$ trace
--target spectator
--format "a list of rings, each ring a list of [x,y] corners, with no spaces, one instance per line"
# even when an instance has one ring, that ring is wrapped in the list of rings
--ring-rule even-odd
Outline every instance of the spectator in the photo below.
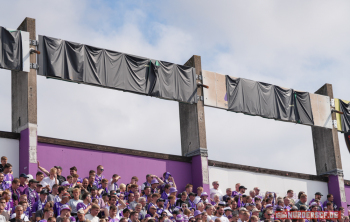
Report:
[[[117,183],[121,178],[119,175],[115,174],[113,175],[108,188],[110,192],[111,191],[113,191],[111,190],[116,191],[118,189],[118,185]]]
[[[4,216],[7,222],[8,220],[9,222],[10,216],[6,210],[5,212],[6,200],[4,198],[0,198],[0,215]]]
[[[0,176],[0,195],[2,195],[2,192],[6,190],[7,188],[8,190],[8,187],[6,181],[4,181],[4,175],[1,171]]]
[[[31,210],[31,215],[29,216],[33,216],[35,219],[35,215],[37,211],[42,210],[45,206],[46,205],[48,192],[46,190],[42,190],[40,193],[40,195],[37,201],[38,202],[35,202]]]
[[[40,183],[44,186],[45,185],[49,185],[50,189],[52,189],[52,187],[54,184],[58,184],[59,183],[57,179],[57,169],[53,167],[53,168],[50,169],[49,176],[44,178]]]
[[[66,206],[69,208],[67,204],[69,200],[70,195],[68,194],[70,193],[63,193],[62,198],[63,199],[59,202],[57,202],[55,203],[53,208],[55,216],[57,217],[60,216],[61,210],[61,208],[66,208]],[[61,206],[65,205],[64,206],[64,207]],[[70,209],[69,211],[71,211]]]
[[[19,180],[20,184],[18,188],[16,189],[19,191],[20,195],[24,194],[24,190],[29,186],[26,183],[27,178],[29,178],[26,174],[22,173],[23,174],[20,174]]]
[[[40,222],[44,222],[48,221],[49,218],[54,216],[53,209],[51,208],[46,208],[45,207],[43,216],[42,220],[38,221]]]
[[[8,187],[10,187],[12,182],[14,178],[12,174],[11,175],[12,169],[12,165],[10,163],[6,163],[4,167],[3,168],[4,180],[6,183]]]
[[[210,195],[211,199],[214,199],[214,195],[218,195],[219,199],[222,200],[223,194],[219,188],[219,183],[218,181],[214,181],[212,184],[213,186],[214,187],[210,189]]]
[[[8,158],[6,156],[2,156],[1,159],[0,170],[1,174],[4,170],[6,163],[7,165]]]
[[[98,205],[94,204],[93,204],[90,211],[90,214],[88,214],[84,217],[87,219],[91,221],[92,222],[99,222],[99,218],[97,216],[100,210],[100,207]]]
[[[203,187],[197,187],[197,194],[194,201],[196,205],[197,204],[199,203],[201,199],[201,195],[203,191]]]
[[[106,178],[102,175],[102,174],[104,170],[104,167],[102,165],[98,165],[97,168],[97,173],[95,177],[95,181],[97,184],[101,183],[102,179]]]
[[[78,211],[82,209],[84,212],[84,214],[87,214],[91,208],[92,207],[91,204],[91,197],[90,193],[84,193],[82,196],[82,198],[83,202],[77,203],[77,211]]]
[[[44,178],[44,173],[39,171],[36,173],[36,179],[38,182],[39,184]]]
[[[333,202],[334,198],[332,194],[328,194],[327,196],[327,200],[323,203],[323,208],[327,208],[327,204],[330,203],[332,204],[332,208],[335,210],[339,209],[338,208],[337,205]]]
[[[295,204],[294,195],[294,191],[292,190],[288,190],[287,192],[287,196],[290,200],[290,202],[293,206]]]
[[[78,188],[74,188],[73,191],[73,198],[69,200],[68,205],[71,209],[71,215],[75,217],[77,216],[77,206],[79,203],[83,203],[83,201],[79,199],[80,193],[80,189]]]
[[[64,181],[66,181],[66,179],[63,175],[62,177],[62,167],[60,166],[54,166],[57,170],[57,179],[59,183],[60,186]]]
[[[307,201],[307,196],[305,193],[301,194],[300,199],[295,205],[300,211],[300,206],[303,205],[307,206],[306,207],[308,206]]]
[[[217,206],[216,211],[217,209],[216,216],[212,217],[211,219],[215,221],[216,221],[217,218],[220,219],[221,222],[229,222],[227,218],[227,217],[224,216],[224,208],[222,207],[218,207]]]
[[[234,197],[238,195],[239,191],[240,183],[237,183],[235,186],[235,191],[232,192],[232,196]]]
[[[44,219],[44,210],[46,209],[50,209],[48,208],[52,209],[52,213],[53,211],[54,202],[50,201],[47,201],[43,209],[39,210],[36,211],[35,215],[36,221],[41,220],[43,217]],[[55,216],[53,215],[49,217]]]
[[[230,197],[232,197],[232,192],[231,188],[227,188],[226,190],[226,194],[223,196],[222,200],[226,202],[227,202],[227,198]]]
[[[19,206],[16,206],[15,211],[15,218],[14,216],[11,220],[10,218],[10,222],[16,222],[20,220],[22,220],[23,211],[23,207],[21,205],[17,205]],[[28,219],[27,221],[29,221]]]
[[[24,191],[28,199],[28,205],[31,210],[32,208],[32,207],[37,200],[38,199],[38,195],[36,191],[37,183],[38,185],[39,181],[32,179],[29,182],[28,186]]]
[[[77,167],[75,166],[74,166],[70,168],[70,175],[73,179],[73,175],[77,174],[78,175],[77,171]],[[78,178],[77,181],[78,183],[82,183],[83,179],[82,181],[82,178]],[[67,179],[68,181],[68,176]],[[71,182],[70,183],[71,185]]]

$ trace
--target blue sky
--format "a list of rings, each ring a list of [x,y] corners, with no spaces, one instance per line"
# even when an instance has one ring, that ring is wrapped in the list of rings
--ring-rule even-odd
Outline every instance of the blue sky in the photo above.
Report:
[[[37,24],[37,34],[41,34],[118,51],[182,64],[195,54],[201,56],[203,69],[311,92],[315,91],[325,83],[333,84],[334,94],[337,98],[350,99],[349,81],[347,77],[350,69],[350,37],[349,13],[350,5],[348,1],[223,1],[180,1],[30,1],[3,2],[0,11],[0,25],[10,28],[16,28],[26,16],[36,18]],[[181,155],[178,103],[118,91],[46,79],[38,76],[38,121],[39,135],[121,147]],[[206,107],[205,110],[209,159],[248,165],[312,174],[316,173],[310,127],[263,119]],[[10,71],[0,70],[0,109],[2,113],[0,124],[0,130],[11,131]],[[339,134],[345,178],[350,179],[350,173],[346,169],[350,167],[349,154],[343,140],[343,135]]]

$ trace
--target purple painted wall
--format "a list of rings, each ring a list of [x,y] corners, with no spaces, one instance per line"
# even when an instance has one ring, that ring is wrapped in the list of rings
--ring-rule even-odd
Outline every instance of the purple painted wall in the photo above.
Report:
[[[27,174],[31,172],[30,169],[35,170],[37,169],[36,164],[30,163],[29,162],[29,149],[30,145],[29,142],[29,130],[28,128],[26,129],[21,131],[20,135],[19,150],[19,173],[25,173]],[[35,172],[33,175],[35,179]]]
[[[174,176],[177,187],[180,192],[184,191],[187,183],[192,183],[192,178],[191,163],[181,162],[143,157],[99,151],[89,150],[71,147],[40,143],[38,143],[37,152],[37,158],[41,166],[48,170],[54,166],[61,166],[63,169],[62,175],[65,176],[69,175],[69,167],[76,166],[78,170],[78,175],[83,178],[89,175],[88,174],[89,170],[96,170],[98,165],[103,165],[105,170],[103,174],[108,180],[115,174],[122,176],[118,183],[122,183],[126,184],[130,182],[132,176],[137,176],[139,179],[138,185],[141,185],[145,180],[146,174],[154,174],[162,178],[163,172],[169,172]],[[30,168],[30,173],[35,176],[37,168]]]
[[[193,191],[196,192],[197,192],[196,188],[200,186],[203,187],[204,192],[208,192],[206,193],[210,194],[210,189],[209,184],[204,184],[203,182],[202,165],[201,156],[199,155],[192,157],[192,163],[193,187],[194,185]]]
[[[348,185],[346,185],[344,186],[345,190],[346,197],[347,205],[350,205],[350,186]],[[346,208],[350,210],[350,206],[349,206]]]
[[[341,196],[340,187],[339,183],[340,183],[339,179],[337,175],[329,175],[328,188],[329,193],[333,195],[334,197],[334,203],[339,207],[344,207],[344,209],[347,209],[347,203],[345,202],[341,202]],[[346,217],[348,214],[348,213],[346,210],[345,213]],[[341,185],[344,186],[344,184]]]

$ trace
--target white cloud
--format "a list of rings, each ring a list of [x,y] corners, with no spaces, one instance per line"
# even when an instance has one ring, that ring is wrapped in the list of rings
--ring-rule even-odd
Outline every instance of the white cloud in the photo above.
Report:
[[[340,98],[349,99],[348,82],[345,77],[349,74],[350,44],[348,37],[350,33],[348,8],[350,3],[346,1],[295,1],[291,2],[271,1],[202,1],[168,1],[129,3],[115,3],[79,1],[62,1],[56,2],[32,1],[4,2],[0,11],[0,25],[8,27],[17,27],[24,18],[19,15],[26,15],[37,19],[37,33],[138,55],[182,64],[194,54],[202,55],[202,65],[204,69],[312,92],[327,82],[333,84],[335,96]],[[181,154],[178,106],[177,102],[168,101],[111,90],[45,79],[38,77],[38,93],[39,135],[129,148],[176,154]],[[315,168],[310,127],[297,125],[227,112],[217,109],[205,108],[209,158],[223,161],[298,172],[315,174]],[[0,130],[10,130],[10,72],[0,70],[0,108],[4,114],[0,123]],[[344,169],[349,168],[349,155],[340,136],[343,165]],[[345,171],[345,177],[350,179],[350,172]]]

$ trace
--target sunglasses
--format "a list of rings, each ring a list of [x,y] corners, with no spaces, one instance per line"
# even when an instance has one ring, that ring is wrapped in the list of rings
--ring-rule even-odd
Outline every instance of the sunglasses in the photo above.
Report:
[[[272,214],[268,214],[268,216],[272,216]]]
[[[99,169],[102,171],[104,171],[104,169]]]

